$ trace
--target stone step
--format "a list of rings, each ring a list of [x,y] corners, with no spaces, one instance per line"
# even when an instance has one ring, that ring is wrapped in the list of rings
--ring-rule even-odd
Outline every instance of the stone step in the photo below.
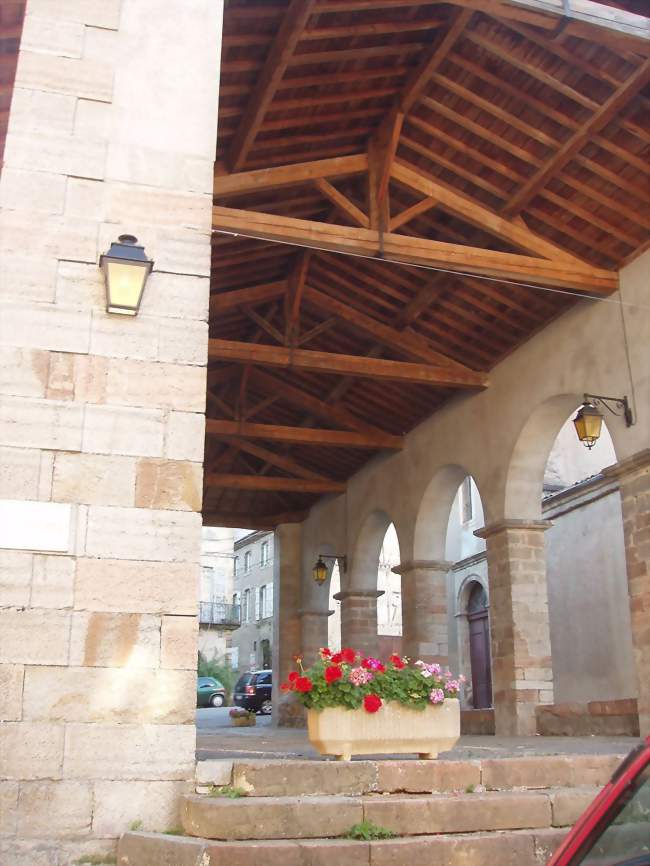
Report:
[[[185,833],[191,836],[225,841],[336,838],[345,837],[354,825],[367,821],[391,831],[398,837],[418,835],[472,833],[500,830],[539,829],[554,827],[565,827],[573,823],[596,794],[594,788],[421,795],[375,795],[356,797],[322,796],[303,797],[231,798],[190,795],[182,798],[181,819]]]
[[[332,839],[237,842],[216,842],[211,840],[136,832],[128,832],[121,838],[118,848],[118,866],[411,866],[415,863],[441,866],[544,866],[565,835],[566,830],[540,829],[510,832],[477,833],[469,835],[423,836],[371,842]]]
[[[242,790],[249,797],[335,795],[359,795],[375,793],[441,793],[481,786],[487,790],[506,790],[516,788],[535,789],[605,784],[621,761],[622,755],[553,755],[529,757],[474,760],[444,760],[430,761],[408,760],[368,760],[347,762],[294,760],[211,760],[198,762],[196,778],[198,792],[206,794],[211,786],[230,786]]]

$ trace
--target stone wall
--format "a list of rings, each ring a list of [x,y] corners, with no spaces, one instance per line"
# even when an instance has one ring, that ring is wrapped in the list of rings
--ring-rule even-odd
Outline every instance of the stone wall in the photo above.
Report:
[[[135,821],[162,831],[176,825],[176,796],[193,774],[195,680],[210,257],[212,163],[215,145],[221,8],[209,0],[28,0],[0,186],[0,506],[15,521],[13,537],[1,536],[0,570],[0,861],[8,866],[64,866],[84,855],[111,853],[115,837]],[[123,230],[136,234],[156,263],[137,319],[107,316],[97,258]]]

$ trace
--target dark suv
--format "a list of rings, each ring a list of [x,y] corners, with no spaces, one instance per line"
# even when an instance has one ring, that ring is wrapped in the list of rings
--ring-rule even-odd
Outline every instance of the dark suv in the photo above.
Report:
[[[272,689],[272,670],[267,670],[247,672],[240,677],[235,686],[233,700],[235,705],[251,711],[269,715],[272,711],[271,693]]]

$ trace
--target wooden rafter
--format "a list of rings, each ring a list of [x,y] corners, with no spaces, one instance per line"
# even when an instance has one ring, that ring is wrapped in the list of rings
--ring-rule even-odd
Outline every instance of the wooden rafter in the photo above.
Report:
[[[519,213],[546,183],[572,159],[589,141],[594,134],[604,127],[623,106],[650,81],[650,57],[638,67],[635,71],[562,146],[549,161],[542,166],[513,197],[504,210],[504,214],[513,215]]]
[[[347,176],[364,172],[368,166],[367,153],[330,158],[270,168],[266,168],[230,174],[217,174],[214,179],[214,196],[219,197],[239,195],[312,181],[318,178],[327,178]]]
[[[213,207],[214,226],[245,234],[312,248],[327,249],[337,252],[389,259],[394,261],[501,279],[564,287],[576,290],[606,295],[618,289],[618,274],[576,263],[564,257],[554,261],[387,233],[381,236],[377,231],[328,224],[226,208]]]
[[[211,298],[211,312],[222,312],[248,304],[249,305],[265,302],[277,298],[285,293],[287,285],[286,279],[262,284],[228,292],[214,293]]]
[[[238,437],[253,438],[306,445],[315,445],[348,448],[400,450],[404,445],[401,437],[383,433],[370,434],[353,431],[346,431],[254,423],[206,419],[206,431],[209,435],[225,437]]]
[[[263,69],[259,75],[254,93],[249,102],[237,132],[230,147],[229,162],[232,170],[238,170],[245,162],[260,126],[290,61],[303,30],[312,12],[314,0],[291,0],[268,56]]]
[[[203,526],[210,526],[240,528],[244,524],[248,529],[263,530],[274,530],[279,524],[292,523],[302,523],[308,515],[308,511],[298,510],[283,512],[276,512],[260,514],[256,513],[252,514],[248,513],[241,514],[231,511],[221,511],[205,508],[203,515]]]
[[[320,178],[314,181],[314,185],[340,212],[348,217],[357,225],[368,228],[370,224],[368,216],[349,199],[324,178]]]
[[[298,493],[343,493],[346,488],[346,484],[326,479],[290,478],[286,477],[262,475],[241,475],[225,473],[216,473],[208,472],[205,477],[206,487],[211,488],[222,488],[242,490],[273,491],[284,491]]]
[[[248,440],[242,438],[238,439],[224,440],[242,450],[265,461],[269,464],[282,469],[287,472],[300,478],[316,480],[328,480],[321,474],[313,471],[301,465],[299,462],[288,456],[280,454]]]
[[[485,387],[487,383],[485,375],[459,366],[438,366],[380,359],[370,359],[365,357],[309,350],[297,349],[227,340],[209,339],[209,357],[214,360],[227,360],[285,368],[294,368],[341,375],[353,375],[363,378],[382,379],[442,387],[478,388]]]

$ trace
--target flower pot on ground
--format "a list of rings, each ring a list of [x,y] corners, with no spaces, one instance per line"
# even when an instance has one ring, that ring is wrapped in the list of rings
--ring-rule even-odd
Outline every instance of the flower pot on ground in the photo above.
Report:
[[[308,733],[311,744],[322,754],[334,755],[341,760],[349,760],[353,754],[400,754],[415,753],[424,759],[434,759],[441,752],[452,748],[460,737],[460,706],[458,698],[462,680],[438,665],[419,661],[412,665],[406,660],[394,654],[386,664],[375,658],[365,658],[349,647],[335,654],[328,649],[321,650],[319,662],[306,671],[298,658],[299,670],[290,674],[282,689],[291,692],[308,708]]]
[[[231,720],[231,724],[238,727],[255,726],[256,724],[256,715],[254,712],[250,712],[242,708],[234,708],[230,710],[229,715]]]

